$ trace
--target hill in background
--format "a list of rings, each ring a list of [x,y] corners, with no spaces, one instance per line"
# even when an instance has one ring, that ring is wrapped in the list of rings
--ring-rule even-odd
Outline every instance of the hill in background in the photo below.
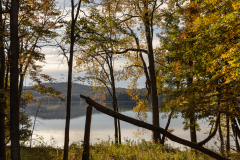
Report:
[[[77,83],[73,83],[72,86],[72,100],[75,101],[81,101],[80,97],[78,96],[81,94],[87,96],[89,96],[94,95],[93,88],[93,86],[79,84]],[[67,84],[66,82],[64,83],[42,83],[46,86],[44,87],[51,87],[55,89],[56,90],[61,92],[61,97],[65,98],[66,100],[67,92]],[[50,97],[43,95],[38,94],[37,90],[33,90],[32,91],[30,87],[24,87],[24,91],[25,90],[31,90],[33,96],[37,98],[38,99],[43,98],[43,101],[48,101],[46,102],[53,101],[60,101],[60,98]],[[131,97],[127,94],[126,90],[128,89],[124,88],[121,88],[117,87],[116,90],[118,97],[120,101],[131,101]],[[99,98],[95,100],[109,100],[109,95],[107,91],[105,93],[102,91],[95,93],[97,94]],[[145,88],[141,89],[138,89],[138,90],[140,97],[141,98],[145,96],[146,90]]]

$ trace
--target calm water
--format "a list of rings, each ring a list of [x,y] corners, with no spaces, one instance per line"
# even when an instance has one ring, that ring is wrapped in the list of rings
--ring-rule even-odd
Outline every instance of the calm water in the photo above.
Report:
[[[65,107],[65,103],[42,103],[37,117],[36,124],[33,134],[34,134],[33,138],[36,138],[40,136],[44,137],[43,141],[49,144],[52,137],[56,140],[56,146],[62,147],[64,143],[65,115],[66,117]],[[112,141],[114,136],[114,127],[113,118],[107,115],[101,113],[97,111],[93,107],[93,112],[91,126],[91,132],[90,139],[91,143],[97,143],[104,139],[104,141],[108,140]],[[84,136],[85,119],[86,109],[88,105],[82,101],[80,102],[72,102],[71,116],[70,127],[70,143],[83,140]],[[135,133],[139,131],[143,134],[142,128],[140,128],[131,124],[121,121],[122,140],[124,141],[128,139],[137,141],[143,139],[150,141],[151,139],[151,131],[144,132],[144,134],[137,137]],[[183,120],[180,115],[177,119],[172,119],[169,129],[174,129],[173,134],[180,137],[185,139],[190,140],[189,131],[183,131]],[[135,102],[119,102],[119,109],[120,113],[130,117],[134,117],[135,116],[132,110],[135,105]],[[202,121],[198,121],[201,127],[201,131],[198,134],[198,141],[202,140],[208,136],[203,133],[211,129]],[[34,120],[34,116],[36,113],[38,106],[33,104],[26,107],[26,113],[31,116],[32,123]],[[161,118],[160,123],[161,127],[165,128],[167,120]],[[167,143],[176,147],[180,147],[181,145],[172,142],[168,140]],[[111,102],[106,102],[101,104],[111,109]],[[150,111],[148,114],[147,122],[151,123],[152,116]],[[208,146],[213,146],[216,139],[208,143]],[[162,117],[163,113],[160,113],[160,117]]]

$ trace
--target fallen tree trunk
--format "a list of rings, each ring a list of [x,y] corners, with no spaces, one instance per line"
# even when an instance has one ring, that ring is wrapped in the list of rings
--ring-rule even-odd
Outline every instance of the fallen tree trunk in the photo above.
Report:
[[[164,129],[160,127],[155,126],[147,123],[124,115],[113,111],[99,104],[88,97],[84,96],[85,95],[80,95],[81,98],[85,99],[88,104],[92,106],[97,110],[110,116],[117,118],[121,120],[132,124],[143,128],[149,129],[149,130],[158,132],[164,135],[168,138],[173,141],[189,147],[193,148],[202,152],[210,156],[219,160],[227,160],[227,158],[223,157],[220,155],[212,151],[201,146],[196,143],[193,143],[191,142],[178,137],[170,133]]]

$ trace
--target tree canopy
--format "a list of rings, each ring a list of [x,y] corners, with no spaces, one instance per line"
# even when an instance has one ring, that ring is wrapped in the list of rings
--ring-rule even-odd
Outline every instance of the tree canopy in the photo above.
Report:
[[[31,88],[44,95],[61,98],[59,91],[42,83],[44,81],[52,82],[56,80],[49,75],[41,73],[42,67],[39,63],[47,63],[46,54],[41,49],[48,46],[55,48],[60,47],[62,55],[67,59],[68,69],[67,110],[65,136],[65,146],[64,159],[68,159],[68,149],[71,101],[72,93],[72,74],[74,70],[85,75],[76,79],[80,82],[84,81],[94,86],[90,89],[95,92],[101,91],[101,100],[111,99],[114,112],[118,112],[117,100],[121,100],[120,96],[137,101],[136,107],[132,110],[137,113],[139,119],[144,121],[147,116],[146,112],[151,109],[153,117],[151,124],[166,131],[157,132],[153,129],[153,142],[164,144],[171,119],[181,115],[184,119],[183,130],[190,130],[190,142],[183,141],[201,150],[204,145],[216,135],[220,138],[220,151],[222,156],[229,157],[230,149],[230,137],[234,137],[235,151],[240,152],[239,140],[240,136],[240,114],[239,110],[240,96],[240,2],[235,0],[130,0],[124,0],[118,1],[114,0],[86,1],[71,2],[71,11],[65,18],[61,13],[62,9],[56,8],[56,0],[25,0],[21,1],[15,0],[0,0],[0,10],[1,14],[0,23],[0,59],[1,63],[0,74],[0,159],[6,159],[6,142],[11,141],[12,159],[20,159],[19,140],[26,138],[31,134],[27,128],[19,129],[19,121],[24,122],[29,127],[29,120],[19,111],[20,107],[32,101],[37,101],[29,91],[23,91],[24,81],[27,75],[34,83]],[[200,128],[197,120],[204,120],[212,126],[206,139],[198,142],[197,135]],[[121,142],[120,122],[118,118],[114,117],[115,131],[115,142]],[[159,111],[163,111],[168,118],[166,126],[160,126]],[[129,81],[127,90],[117,89],[116,84],[120,81]],[[142,76],[145,80],[145,86],[144,90],[138,90],[137,82]],[[158,101],[163,98],[161,105]],[[94,94],[96,98],[100,94]]]

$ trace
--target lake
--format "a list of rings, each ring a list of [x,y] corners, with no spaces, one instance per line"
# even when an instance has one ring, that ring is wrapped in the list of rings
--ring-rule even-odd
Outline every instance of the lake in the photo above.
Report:
[[[38,115],[36,119],[36,123],[35,128],[33,134],[34,139],[41,137],[44,139],[40,140],[48,144],[52,143],[50,141],[52,137],[57,141],[54,142],[56,146],[63,147],[64,141],[65,118],[66,114],[66,110],[65,103],[42,103],[39,109]],[[97,143],[101,141],[106,141],[108,140],[113,141],[114,135],[114,125],[113,118],[98,111],[93,108],[92,115],[91,128],[90,143]],[[70,129],[70,143],[75,142],[83,141],[84,135],[84,131],[86,115],[86,109],[88,105],[83,101],[72,102],[71,114]],[[130,140],[141,141],[139,140],[144,139],[147,141],[151,141],[151,131],[147,131],[142,134],[137,137],[135,133],[139,131],[143,133],[142,128],[133,125],[122,121],[120,121],[122,138],[123,141]],[[190,140],[190,135],[189,130],[185,131],[183,129],[183,119],[179,115],[177,119],[172,119],[169,129],[174,129],[173,134],[180,137],[185,139]],[[130,117],[135,117],[135,114],[131,111],[136,104],[135,102],[119,102],[118,104],[120,113]],[[34,121],[38,106],[35,104],[29,104],[25,110],[26,114],[30,116],[33,123]],[[201,127],[201,131],[197,133],[198,141],[202,140],[208,136],[203,133],[211,129],[202,121],[198,121]],[[164,128],[167,122],[167,118],[164,119],[160,118],[160,126]],[[183,147],[177,143],[174,143],[168,140],[167,143],[172,146],[177,147]],[[151,112],[147,112],[148,116],[147,121],[150,124],[152,120],[152,116]],[[111,102],[107,102],[99,103],[111,109]],[[217,141],[216,138],[208,143],[208,146],[214,146],[214,142]],[[161,117],[164,115],[164,113],[159,113]]]

